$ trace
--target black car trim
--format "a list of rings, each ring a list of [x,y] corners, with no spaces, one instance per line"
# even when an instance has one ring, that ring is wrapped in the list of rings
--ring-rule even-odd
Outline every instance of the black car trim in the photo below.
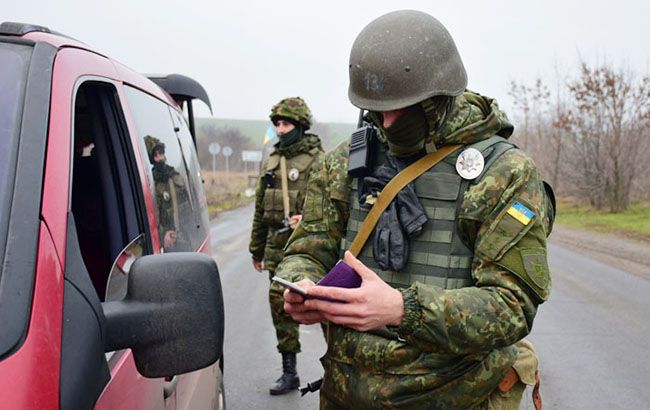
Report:
[[[0,34],[0,42],[17,44],[31,46],[35,46],[36,42],[32,40],[18,37],[13,37],[7,36]]]
[[[123,110],[123,100],[122,102],[113,83],[113,91],[110,102],[104,98],[103,103],[109,105],[104,107],[105,111],[109,111],[115,121],[109,125],[112,127],[116,127],[113,131],[118,138],[119,149],[121,149],[127,170],[126,173],[121,173],[120,177],[127,178],[132,193],[136,216],[140,233],[144,233],[145,254],[153,253],[153,247],[144,196],[144,190],[137,167],[135,153]],[[127,238],[130,240],[134,238]]]
[[[37,243],[39,235],[39,220],[49,117],[53,64],[58,49],[44,42],[36,42],[34,48],[28,74],[21,123],[13,192],[4,261],[2,268],[2,280],[0,284],[0,321],[2,328],[0,335],[0,360],[15,352],[23,343],[27,332],[31,310],[37,255]]]
[[[38,32],[51,33],[50,29],[46,27],[38,25],[26,23],[12,22],[4,22],[0,24],[0,34],[21,36],[31,32]]]
[[[162,76],[154,75],[147,75],[148,78],[169,94],[176,99],[184,100],[191,99],[198,99],[203,102],[212,110],[209,97],[203,86],[197,81],[189,77],[179,74],[171,74]]]
[[[62,335],[60,389],[60,409],[77,409],[92,408],[110,379],[110,374],[104,353],[105,337],[105,320],[100,302],[85,266],[80,250],[73,213],[68,212],[66,256],[64,279],[64,293]]]

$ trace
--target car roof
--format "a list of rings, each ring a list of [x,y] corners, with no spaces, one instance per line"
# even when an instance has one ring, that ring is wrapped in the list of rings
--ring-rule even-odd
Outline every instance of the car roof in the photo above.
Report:
[[[82,42],[63,34],[52,31],[46,27],[30,24],[5,22],[0,25],[0,36],[7,35],[14,37],[18,37],[37,42],[45,42],[60,50],[66,48],[75,48],[84,50],[101,56],[111,61],[114,65],[119,76],[122,81],[138,88],[162,100],[178,109],[179,107],[175,100],[165,91],[159,86],[142,74],[113,59],[104,53]]]

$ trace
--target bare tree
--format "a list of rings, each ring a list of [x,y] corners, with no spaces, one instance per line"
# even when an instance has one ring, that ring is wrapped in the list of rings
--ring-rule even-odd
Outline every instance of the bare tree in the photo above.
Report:
[[[628,69],[615,69],[606,63],[594,68],[582,61],[579,77],[569,84],[569,90],[575,102],[573,117],[570,122],[573,130],[573,142],[568,160],[574,171],[572,178],[579,194],[589,199],[590,204],[599,209],[607,207],[611,212],[621,212],[629,206],[632,185],[645,163],[643,155],[647,153],[650,112],[650,78],[646,77],[639,78]]]
[[[519,110],[523,117],[523,130],[516,128],[516,132],[515,139],[522,139],[522,148],[526,151],[529,134],[529,119],[531,108],[529,93],[529,88],[523,84],[520,84],[514,81],[510,81],[510,89],[508,93],[513,99],[515,108]]]

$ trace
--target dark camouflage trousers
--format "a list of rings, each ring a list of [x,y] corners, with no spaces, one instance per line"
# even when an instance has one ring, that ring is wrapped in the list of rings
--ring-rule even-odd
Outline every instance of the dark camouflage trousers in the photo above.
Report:
[[[296,353],[300,352],[299,331],[299,324],[294,321],[289,314],[285,313],[283,307],[284,303],[283,294],[285,288],[270,279],[269,299],[272,318],[275,329],[278,342],[277,346],[278,352],[292,352]],[[269,279],[274,276],[275,270],[282,259],[283,255],[283,247],[290,235],[290,231],[288,234],[280,235],[267,242],[267,246],[265,247],[264,260],[265,269],[269,270]]]
[[[269,298],[272,318],[275,329],[278,342],[277,346],[278,352],[292,352],[296,353],[300,352],[299,331],[299,324],[294,321],[289,314],[285,312],[283,307],[284,303],[283,294],[285,288],[273,281],[270,281]],[[269,270],[269,278],[273,277],[275,269]]]

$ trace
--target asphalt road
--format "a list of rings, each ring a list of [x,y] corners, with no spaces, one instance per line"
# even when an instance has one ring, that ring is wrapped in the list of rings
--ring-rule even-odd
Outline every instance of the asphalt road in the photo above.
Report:
[[[554,245],[552,239],[549,250],[553,281],[553,291],[550,300],[541,307],[529,339],[535,343],[541,357],[542,395],[545,409],[650,409],[650,319],[650,278],[617,269],[571,250],[566,244]],[[268,394],[268,387],[281,373],[280,357],[275,348],[276,341],[268,304],[268,274],[256,272],[251,265],[248,245],[253,207],[248,206],[220,215],[212,224],[213,249],[222,277],[226,309],[225,374],[226,400],[229,409],[318,409],[318,396],[314,393],[302,398],[296,393],[273,397]],[[319,326],[301,326],[302,353],[298,355],[299,374],[303,383],[317,379],[322,374],[318,359],[324,352],[326,346]],[[533,408],[529,398],[521,408]]]

